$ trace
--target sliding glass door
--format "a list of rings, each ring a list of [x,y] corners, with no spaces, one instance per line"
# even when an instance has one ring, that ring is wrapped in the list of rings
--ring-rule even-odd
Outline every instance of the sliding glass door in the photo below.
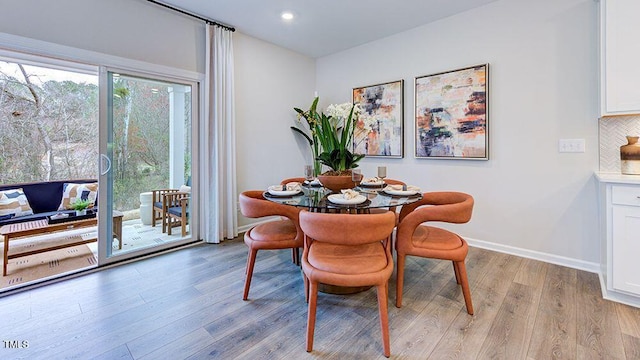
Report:
[[[181,82],[118,71],[107,71],[103,74],[104,84],[105,121],[101,128],[101,183],[106,185],[107,192],[100,194],[100,222],[106,225],[101,232],[100,253],[101,264],[151,252],[193,241],[197,221],[195,214],[196,202],[192,165],[194,149],[193,136],[194,113],[197,114],[197,96],[193,96],[197,88],[193,83]]]
[[[124,71],[25,54],[13,53],[0,49],[0,168],[0,194],[5,200],[0,209],[0,233],[13,239],[1,259],[4,274],[0,278],[0,292],[93,267],[181,245],[198,239],[197,155],[198,87],[193,75],[188,80]],[[20,229],[29,229],[25,235]]]
[[[0,50],[0,234],[7,240],[0,246],[4,255],[1,260],[3,271],[0,275],[0,293],[95,266],[97,262],[96,255],[97,224],[92,214],[98,183],[98,169],[97,165],[99,129],[99,85],[98,67],[49,58]],[[76,206],[88,206],[90,214],[76,216]]]

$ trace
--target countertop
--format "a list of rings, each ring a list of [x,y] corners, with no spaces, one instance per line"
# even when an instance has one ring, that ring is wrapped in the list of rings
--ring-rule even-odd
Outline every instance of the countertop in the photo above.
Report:
[[[640,175],[626,175],[619,173],[595,172],[595,175],[598,180],[603,183],[612,183],[633,184],[640,184]]]

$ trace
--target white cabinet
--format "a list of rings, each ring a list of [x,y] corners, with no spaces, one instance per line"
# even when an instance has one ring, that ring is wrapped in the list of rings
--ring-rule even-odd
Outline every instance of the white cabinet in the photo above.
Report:
[[[611,233],[612,247],[611,251],[612,279],[612,288],[618,290],[640,295],[640,186],[618,185],[612,185],[612,197],[611,212],[612,218]]]
[[[600,48],[601,70],[601,116],[612,115],[635,114],[640,113],[640,67],[638,63],[640,56],[640,23],[637,18],[640,13],[640,0],[600,0]]]
[[[633,306],[640,307],[640,177],[629,175],[608,175],[598,174],[600,192],[599,196],[602,240],[601,265],[603,288],[603,296],[608,299],[625,303]]]

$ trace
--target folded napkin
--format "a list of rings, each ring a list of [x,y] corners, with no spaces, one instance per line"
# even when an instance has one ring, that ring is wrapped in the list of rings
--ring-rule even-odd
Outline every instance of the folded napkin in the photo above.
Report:
[[[344,199],[348,200],[356,198],[359,194],[359,192],[350,189],[341,190]]]
[[[371,177],[373,178],[369,178],[361,182],[366,183],[382,183],[382,180],[377,177]]]
[[[300,191],[302,190],[301,185],[299,182],[290,182],[285,185],[273,185],[268,187],[269,192],[270,191]]]
[[[384,190],[399,191],[403,191],[403,186],[403,185],[398,184],[396,185],[387,185],[384,189]],[[411,191],[420,192],[420,188],[416,186],[408,185],[404,190],[407,191]]]
[[[283,191],[283,185],[273,185],[268,187],[268,191]]]
[[[285,185],[287,191],[300,191],[302,190],[301,183],[297,182],[290,182]]]

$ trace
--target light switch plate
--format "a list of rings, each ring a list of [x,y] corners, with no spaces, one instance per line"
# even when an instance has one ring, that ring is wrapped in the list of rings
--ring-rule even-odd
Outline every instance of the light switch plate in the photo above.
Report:
[[[585,139],[559,139],[559,146],[558,151],[561,153],[585,153]]]

